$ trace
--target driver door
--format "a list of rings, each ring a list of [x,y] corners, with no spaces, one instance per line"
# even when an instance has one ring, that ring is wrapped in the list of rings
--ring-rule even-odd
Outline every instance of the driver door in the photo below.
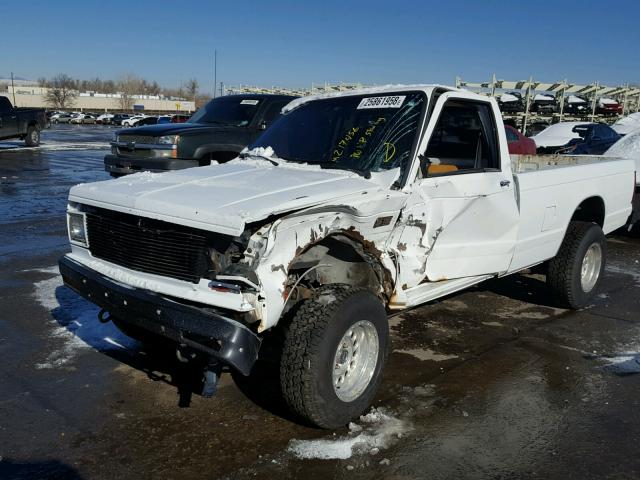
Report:
[[[509,151],[504,136],[499,136],[495,119],[496,109],[489,100],[483,101],[462,92],[449,92],[440,96],[433,111],[426,133],[418,150],[419,158],[410,174],[416,180],[410,187],[410,200],[404,213],[405,226],[400,243],[404,245],[401,280],[406,285],[416,285],[424,280],[433,281],[507,272],[515,248],[519,216],[510,163],[502,164],[501,159],[510,157],[499,153]]]

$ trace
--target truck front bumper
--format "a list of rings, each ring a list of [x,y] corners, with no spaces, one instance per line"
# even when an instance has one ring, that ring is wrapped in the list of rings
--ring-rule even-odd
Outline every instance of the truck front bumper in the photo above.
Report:
[[[257,335],[239,322],[223,316],[209,308],[183,304],[148,290],[127,286],[117,282],[84,266],[65,255],[59,259],[59,268],[65,284],[82,296],[107,311],[120,321],[131,324],[190,347],[233,367],[245,375],[249,374],[258,356],[261,340]]]
[[[104,159],[105,170],[115,175],[124,175],[136,173],[144,171],[159,172],[190,168],[200,166],[198,160],[177,159],[173,158],[153,157],[146,158],[142,157],[138,158],[134,157],[122,157],[111,154],[107,154]]]

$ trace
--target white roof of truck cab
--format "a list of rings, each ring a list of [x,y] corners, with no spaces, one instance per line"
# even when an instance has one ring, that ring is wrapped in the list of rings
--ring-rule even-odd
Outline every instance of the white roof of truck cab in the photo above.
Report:
[[[308,102],[321,99],[348,96],[389,93],[393,93],[407,91],[422,91],[429,95],[434,89],[439,88],[449,91],[458,91],[470,94],[471,92],[453,87],[435,84],[415,84],[411,85],[397,84],[390,84],[388,85],[380,86],[326,93],[301,97],[292,101],[283,108],[281,112],[286,113]],[[479,95],[480,98],[488,98]]]
[[[572,131],[573,128],[578,125],[587,125],[593,122],[561,122],[550,126],[531,138],[535,141],[537,147],[557,147],[565,145],[573,138],[579,138],[578,133]]]

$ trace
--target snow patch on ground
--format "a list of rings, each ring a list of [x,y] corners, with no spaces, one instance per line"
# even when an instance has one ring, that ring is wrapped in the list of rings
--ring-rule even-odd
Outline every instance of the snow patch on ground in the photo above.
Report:
[[[410,426],[403,420],[397,418],[387,411],[383,409],[372,408],[368,414],[361,416],[358,423],[350,423],[348,435],[335,438],[330,438],[310,440],[300,440],[294,439],[289,442],[288,451],[300,459],[348,459],[355,455],[376,454],[382,449],[387,448],[411,430]]]
[[[53,277],[34,283],[34,299],[44,308],[50,312],[53,318],[50,337],[62,340],[62,346],[52,351],[44,361],[36,364],[36,368],[43,369],[58,368],[69,364],[81,350],[92,348],[102,351],[118,349],[127,349],[135,347],[138,343],[121,333],[113,323],[102,324],[97,317],[99,308],[84,299],[68,288],[63,285],[62,277],[58,273],[58,267],[40,269],[40,273],[55,274]]]

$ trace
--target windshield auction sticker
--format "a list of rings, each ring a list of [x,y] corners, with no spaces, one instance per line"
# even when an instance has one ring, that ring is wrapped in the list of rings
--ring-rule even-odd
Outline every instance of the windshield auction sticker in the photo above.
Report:
[[[400,108],[404,101],[407,96],[382,96],[380,97],[371,97],[363,98],[357,108],[358,109],[385,108]]]
[[[240,102],[241,105],[257,105],[259,102],[259,100],[245,99]]]

